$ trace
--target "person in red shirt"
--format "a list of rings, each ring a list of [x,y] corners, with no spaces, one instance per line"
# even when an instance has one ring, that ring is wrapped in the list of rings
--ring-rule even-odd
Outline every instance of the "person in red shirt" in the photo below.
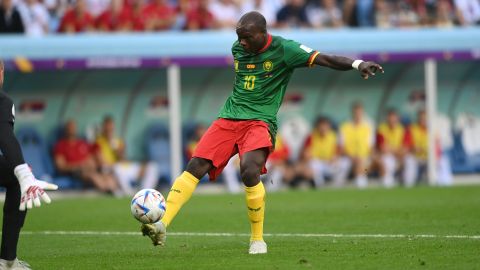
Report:
[[[145,30],[149,31],[158,30],[167,30],[171,28],[174,24],[176,19],[176,14],[174,9],[168,4],[167,0],[154,0],[144,8],[142,13],[145,18]]]
[[[144,17],[145,1],[143,0],[132,0],[132,2],[130,6],[129,4],[130,14],[130,30],[135,31],[140,31],[140,32],[145,30],[146,18]]]
[[[109,8],[99,15],[96,21],[96,28],[101,31],[111,32],[112,31],[124,31],[128,30],[132,28],[132,16],[131,11],[128,7],[123,5],[123,0],[112,0]]]
[[[88,183],[92,183],[96,188],[103,192],[112,193],[116,193],[118,190],[118,186],[114,178],[107,174],[98,173],[98,167],[94,159],[92,152],[92,147],[84,140],[77,137],[77,129],[76,124],[73,120],[69,120],[65,125],[64,133],[64,137],[58,141],[54,147],[54,159],[56,167],[59,173],[83,180]]]
[[[94,26],[94,20],[91,14],[87,10],[86,4],[85,0],[78,0],[75,5],[72,9],[68,10],[62,18],[59,29],[59,32],[72,33],[89,31],[93,30]]]
[[[199,0],[197,5],[196,5],[189,10],[186,15],[186,27],[185,25],[186,30],[200,30],[211,29],[215,28],[216,21],[213,15],[209,10],[208,7],[209,0]]]

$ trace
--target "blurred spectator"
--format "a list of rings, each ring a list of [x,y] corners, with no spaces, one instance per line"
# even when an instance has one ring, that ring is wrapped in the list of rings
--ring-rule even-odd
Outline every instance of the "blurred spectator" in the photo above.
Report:
[[[360,0],[356,1],[356,14],[358,26],[363,27],[371,27],[375,25],[374,20],[374,1],[376,0]]]
[[[289,160],[290,154],[290,150],[281,136],[277,134],[275,141],[275,148],[273,152],[271,152],[267,159],[266,166],[268,172],[266,176],[265,184],[266,188],[270,191],[275,191],[282,187],[282,183],[292,183],[295,176],[295,169],[292,165]]]
[[[400,122],[400,118],[395,109],[390,109],[387,114],[386,122],[380,124],[377,131],[377,145],[378,155],[376,155],[374,159],[380,170],[382,184],[386,187],[393,187],[395,184],[395,173],[399,166],[403,164],[404,152],[404,144],[405,130]]]
[[[273,4],[271,0],[245,0],[243,2],[241,14],[244,14],[251,11],[257,11],[261,13],[265,17],[267,24],[267,26],[274,26],[276,22],[276,14],[277,10],[274,2]]]
[[[348,176],[350,164],[348,159],[339,155],[338,142],[337,136],[334,130],[332,129],[330,121],[324,117],[319,117],[316,121],[314,128],[310,135],[307,139],[305,143],[301,159],[299,163],[297,171],[305,178],[313,179],[316,187],[320,187],[324,185],[326,176],[332,178],[334,186],[339,186],[343,185]]]
[[[436,8],[435,25],[435,26],[443,28],[449,28],[454,26],[454,14],[453,9],[449,1],[447,0],[438,0]]]
[[[421,25],[431,25],[431,24],[427,9],[427,1],[425,0],[406,0],[404,4],[404,5],[409,7],[416,15],[418,19],[418,23]]]
[[[336,0],[318,0],[313,3],[307,6],[307,12],[308,20],[314,28],[322,28],[326,27],[331,28],[335,28],[342,27],[343,25],[342,17],[342,13],[337,4]]]
[[[144,31],[145,29],[146,19],[144,15],[145,1],[146,0],[133,0],[131,1],[131,5],[127,5],[123,8],[125,8],[130,10],[130,29],[128,30],[137,31]]]
[[[415,13],[411,6],[405,1],[395,1],[395,5],[396,23],[395,27],[411,27],[418,26],[419,24],[419,17],[417,13]]]
[[[198,0],[198,5],[189,8],[186,15],[186,22],[185,29],[190,30],[200,30],[213,29],[216,25],[216,21],[213,14],[209,11],[209,0]]]
[[[480,24],[480,1],[478,0],[454,0],[456,11],[460,25],[471,25]]]
[[[24,33],[24,27],[22,19],[18,10],[14,5],[12,0],[2,0],[0,4],[0,33]]]
[[[428,148],[429,148],[428,135],[427,116],[425,110],[419,110],[417,118],[417,122],[411,125],[407,131],[405,138],[405,144],[410,153],[405,157],[404,184],[408,187],[414,186],[417,182],[427,170]],[[435,146],[437,162],[436,166],[437,178],[439,184],[448,185],[452,183],[452,176],[450,164],[448,159],[442,152],[438,139],[435,142]]]
[[[310,27],[311,25],[308,18],[305,4],[305,0],[287,0],[287,2],[277,13],[276,20],[277,18],[277,28],[293,28]]]
[[[96,22],[96,26],[97,30],[109,32],[112,31],[124,31],[128,30],[132,28],[132,24],[131,13],[128,8],[123,6],[123,0],[111,0],[110,7],[106,10],[97,18]]]
[[[235,25],[236,25],[240,15],[240,9],[234,1],[235,0],[213,0],[209,8],[214,17],[217,22],[217,27],[227,29],[234,29]]]
[[[363,188],[368,185],[367,174],[367,170],[372,147],[374,143],[374,133],[371,125],[365,118],[363,105],[356,101],[352,106],[352,121],[350,121],[343,123],[340,129],[340,135],[341,137],[340,142],[343,154],[347,156],[353,165],[353,171],[357,187]]]
[[[20,4],[18,9],[22,18],[26,34],[30,36],[43,36],[48,33],[49,29],[49,25],[50,17],[47,8],[41,3],[37,0],[26,0]]]
[[[65,13],[60,23],[59,32],[73,33],[78,32],[90,31],[94,29],[94,20],[91,14],[87,10],[86,4],[85,0],[77,0],[74,6]]]
[[[166,30],[171,29],[174,24],[176,20],[176,13],[173,7],[169,4],[167,0],[151,0],[153,1],[146,5],[143,11],[143,15],[145,18],[145,30],[149,31]]]
[[[50,15],[49,30],[49,32],[56,32],[59,28],[60,21],[62,17],[71,5],[73,5],[74,0],[43,0],[43,2],[48,11]]]
[[[86,5],[88,12],[93,16],[91,17],[96,17],[103,13],[104,11],[108,9],[111,4],[111,0],[84,0],[86,1]]]
[[[375,22],[377,27],[380,28],[389,28],[394,27],[395,22],[394,15],[392,7],[388,1],[384,0],[376,0],[375,5]]]
[[[102,192],[116,193],[118,189],[116,181],[109,175],[100,173],[91,150],[91,146],[84,140],[77,137],[77,129],[76,124],[73,120],[69,120],[65,125],[64,130],[64,136],[54,145],[54,159],[57,170],[60,174],[70,176],[84,181],[91,184]]]
[[[113,118],[110,116],[106,116],[103,121],[102,126],[101,133],[96,139],[95,149],[97,159],[103,172],[112,174],[113,173],[118,180],[121,188],[125,195],[133,195],[135,192],[131,185],[137,181],[141,182],[139,189],[152,188],[156,188],[159,178],[159,170],[154,162],[141,163],[129,161],[125,159],[125,145],[123,140],[115,135],[115,124]]]
[[[408,102],[404,104],[404,106],[403,110],[407,115],[409,119],[407,120],[411,121],[411,120],[416,118],[418,114],[418,110],[419,111],[424,109],[426,105],[426,99],[425,90],[423,89],[415,89],[410,92],[410,93],[408,97]]]

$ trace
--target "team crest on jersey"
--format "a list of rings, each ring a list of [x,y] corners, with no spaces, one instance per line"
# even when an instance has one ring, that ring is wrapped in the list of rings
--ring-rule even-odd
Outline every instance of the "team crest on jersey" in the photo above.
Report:
[[[266,60],[263,64],[263,69],[266,71],[271,71],[273,68],[273,64],[270,60]]]
[[[234,63],[235,72],[238,72],[239,63],[238,60],[235,60]]]

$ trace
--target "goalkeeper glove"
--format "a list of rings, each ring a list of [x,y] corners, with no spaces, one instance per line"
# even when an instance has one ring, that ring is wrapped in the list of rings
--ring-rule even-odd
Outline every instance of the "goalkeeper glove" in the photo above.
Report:
[[[36,179],[32,172],[30,168],[27,164],[22,164],[15,167],[14,172],[19,182],[21,191],[21,199],[19,209],[21,211],[25,211],[27,207],[30,210],[33,206],[37,207],[41,206],[40,198],[46,203],[50,203],[51,200],[44,190],[57,190],[58,186],[47,182]]]

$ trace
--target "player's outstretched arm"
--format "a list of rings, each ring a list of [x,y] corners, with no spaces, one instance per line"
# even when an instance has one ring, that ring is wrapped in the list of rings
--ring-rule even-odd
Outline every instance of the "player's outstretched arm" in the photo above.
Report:
[[[354,60],[347,57],[331,55],[322,54],[318,54],[315,58],[313,62],[314,64],[327,67],[338,70],[347,71],[347,70],[356,69],[360,71],[361,75],[364,79],[368,79],[371,76],[373,76],[379,71],[383,73],[384,71],[382,67],[378,64],[370,61],[366,62],[361,60]]]

